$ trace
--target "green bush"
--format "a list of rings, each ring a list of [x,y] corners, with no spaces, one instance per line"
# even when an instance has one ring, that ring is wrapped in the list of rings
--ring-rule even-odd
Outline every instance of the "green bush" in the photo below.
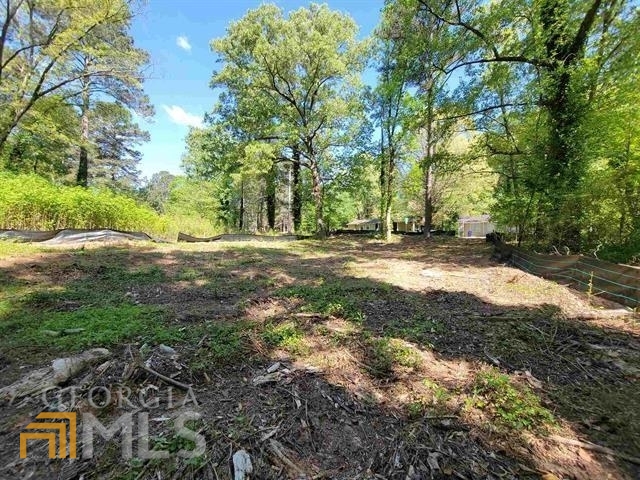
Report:
[[[67,228],[82,229],[107,228],[130,231],[141,231],[158,235],[166,234],[169,223],[148,207],[140,205],[133,199],[106,189],[88,189],[77,187],[55,185],[36,175],[0,173],[0,228],[28,229],[33,230],[50,230]]]

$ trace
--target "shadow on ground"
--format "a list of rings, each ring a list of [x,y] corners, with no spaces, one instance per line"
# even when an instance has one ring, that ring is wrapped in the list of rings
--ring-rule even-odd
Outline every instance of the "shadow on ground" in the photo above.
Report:
[[[542,302],[536,306],[496,305],[468,292],[431,288],[413,292],[379,280],[352,276],[345,266],[353,261],[406,259],[453,270],[469,265],[491,267],[485,247],[437,242],[427,251],[413,239],[400,245],[385,246],[352,240],[323,244],[306,242],[290,249],[249,245],[216,246],[212,251],[105,248],[48,253],[4,262],[0,275],[0,336],[0,384],[6,385],[21,375],[25,364],[38,365],[65,354],[97,346],[111,348],[119,361],[112,367],[124,369],[130,352],[167,343],[178,351],[180,368],[166,366],[174,379],[195,385],[207,441],[207,459],[193,463],[177,461],[121,463],[118,449],[107,443],[99,457],[76,464],[63,478],[77,478],[84,473],[103,478],[157,478],[158,471],[175,478],[230,478],[228,463],[233,452],[244,447],[253,456],[257,478],[296,478],[304,474],[316,478],[535,478],[546,471],[572,478],[636,478],[640,473],[632,463],[549,441],[548,435],[577,436],[636,458],[640,453],[639,335],[603,328],[565,316],[559,306]],[[1,415],[2,458],[8,460],[7,475],[34,469],[37,478],[64,472],[65,461],[16,463],[19,430],[36,415],[37,403],[20,406],[7,406]],[[251,381],[276,360],[283,364],[276,382],[255,386]],[[280,442],[293,467],[272,451],[270,441]],[[158,379],[139,376],[132,380],[146,384]],[[84,328],[79,334],[63,335],[64,330]]]

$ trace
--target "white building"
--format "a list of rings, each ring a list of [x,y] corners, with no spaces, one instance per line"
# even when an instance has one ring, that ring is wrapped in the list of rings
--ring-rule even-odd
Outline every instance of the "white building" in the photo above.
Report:
[[[465,217],[461,217],[458,221],[458,236],[466,238],[485,238],[486,234],[494,232],[496,228],[489,215],[479,215],[481,216]]]
[[[354,220],[348,223],[345,227],[349,230],[362,231],[379,231],[381,227],[381,223],[380,219],[363,219],[359,220]]]

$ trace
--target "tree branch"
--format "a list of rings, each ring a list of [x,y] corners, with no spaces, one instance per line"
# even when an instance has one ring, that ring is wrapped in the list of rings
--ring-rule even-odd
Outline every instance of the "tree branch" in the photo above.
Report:
[[[439,121],[456,120],[456,119],[469,117],[475,115],[486,113],[497,109],[501,109],[507,107],[521,107],[531,105],[528,103],[521,102],[523,103],[507,103],[483,108],[475,111],[457,115],[439,118],[438,119]]]

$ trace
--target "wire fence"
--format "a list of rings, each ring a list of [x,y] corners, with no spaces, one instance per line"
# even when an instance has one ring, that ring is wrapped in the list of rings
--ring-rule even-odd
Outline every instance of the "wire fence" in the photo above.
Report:
[[[577,255],[545,255],[526,251],[504,243],[500,238],[487,238],[495,244],[496,251],[502,260],[510,260],[513,265],[529,273],[546,278],[567,283],[578,290],[602,297],[633,308],[640,308],[640,269],[628,266],[611,263],[594,258]]]

